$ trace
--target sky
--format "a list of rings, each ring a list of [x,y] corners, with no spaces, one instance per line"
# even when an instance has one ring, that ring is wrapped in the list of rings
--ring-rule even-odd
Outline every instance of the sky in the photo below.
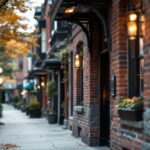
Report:
[[[27,31],[32,32],[33,31],[36,23],[36,20],[34,19],[35,7],[37,6],[41,6],[42,3],[43,5],[44,0],[30,0],[34,3],[32,5],[33,9],[29,11],[22,15],[28,18],[28,21],[27,22],[29,26],[29,30]]]

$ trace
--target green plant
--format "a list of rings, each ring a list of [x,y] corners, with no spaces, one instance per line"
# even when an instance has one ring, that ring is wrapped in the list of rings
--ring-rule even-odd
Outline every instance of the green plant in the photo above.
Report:
[[[16,103],[16,108],[21,109],[22,105],[23,105],[23,101],[21,100]]]
[[[46,93],[49,98],[53,98],[57,95],[57,91],[56,84],[54,80],[50,80],[49,82],[48,80],[46,91]]]
[[[30,100],[29,105],[28,104],[29,109],[38,109],[39,107],[40,106],[38,101],[37,98],[34,97],[34,98]]]
[[[118,103],[117,103],[116,107],[119,109],[134,110],[142,110],[144,105],[143,98],[141,97],[133,97],[132,99],[128,98],[123,99],[123,100]]]

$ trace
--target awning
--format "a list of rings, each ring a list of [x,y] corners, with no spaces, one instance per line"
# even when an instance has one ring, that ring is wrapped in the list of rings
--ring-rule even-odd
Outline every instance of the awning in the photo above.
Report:
[[[23,86],[23,90],[32,90],[33,88],[33,83],[29,82],[24,85]]]
[[[113,0],[57,0],[55,2],[50,10],[50,15],[52,19],[52,23],[54,19],[55,20],[65,20],[70,22],[75,23],[80,26],[85,34],[86,34],[88,42],[89,50],[92,51],[92,46],[91,42],[92,42],[91,38],[92,38],[90,33],[89,30],[89,26],[91,21],[95,22],[96,21],[99,19],[100,19],[104,30],[104,34],[106,38],[106,41],[108,45],[108,47],[111,47],[110,33],[109,28],[109,9],[111,5],[112,1]],[[66,11],[70,9],[70,10],[72,9],[74,11]],[[67,13],[67,12],[71,12],[72,13]]]
[[[61,61],[59,59],[55,58],[51,58],[49,59],[45,59],[43,62],[42,67],[45,69],[59,69],[61,65]]]
[[[36,76],[40,76],[45,75],[47,74],[46,70],[42,69],[44,68],[38,67],[34,67],[32,71],[32,74]]]
[[[59,20],[65,20],[80,21],[84,21],[92,19],[95,19],[93,18],[94,14],[92,17],[93,9],[91,8],[96,8],[98,10],[105,12],[106,8],[110,4],[111,0],[57,0],[53,5],[50,11],[51,19],[54,20],[54,19]],[[75,8],[73,13],[68,14],[63,12],[68,8],[70,7],[74,7]]]

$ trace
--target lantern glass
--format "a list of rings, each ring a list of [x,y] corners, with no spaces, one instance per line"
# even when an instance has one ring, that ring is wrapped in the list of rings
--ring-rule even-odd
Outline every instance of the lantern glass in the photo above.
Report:
[[[0,77],[0,85],[2,85],[4,80],[2,79],[4,78]]]
[[[133,13],[130,13],[129,16],[129,21],[136,21],[137,19],[137,14]]]
[[[131,22],[128,22],[128,35],[131,40],[132,40],[136,39],[137,33],[137,23],[133,21],[129,21]]]
[[[3,73],[3,68],[0,67],[0,74]]]
[[[41,86],[44,87],[45,85],[45,83],[43,82],[41,82]]]
[[[40,89],[40,85],[38,85],[37,88]]]
[[[64,13],[66,14],[70,14],[74,12],[75,8],[76,7],[68,7],[70,8],[66,8]]]
[[[77,70],[80,66],[80,58],[79,54],[76,54],[75,59],[75,67]]]

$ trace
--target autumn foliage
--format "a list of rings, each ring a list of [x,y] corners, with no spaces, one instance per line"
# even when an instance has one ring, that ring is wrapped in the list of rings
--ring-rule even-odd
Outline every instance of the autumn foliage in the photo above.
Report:
[[[4,49],[4,53],[3,54],[9,57],[15,58],[13,57],[22,56],[22,57],[27,53],[30,44],[35,44],[36,42],[36,38],[32,35],[29,33],[27,33],[26,29],[28,28],[27,24],[24,21],[26,18],[20,15],[23,13],[29,10],[31,5],[29,0],[8,0],[6,4],[0,8],[0,48],[2,48]],[[2,0],[0,0],[0,1],[4,1]]]

